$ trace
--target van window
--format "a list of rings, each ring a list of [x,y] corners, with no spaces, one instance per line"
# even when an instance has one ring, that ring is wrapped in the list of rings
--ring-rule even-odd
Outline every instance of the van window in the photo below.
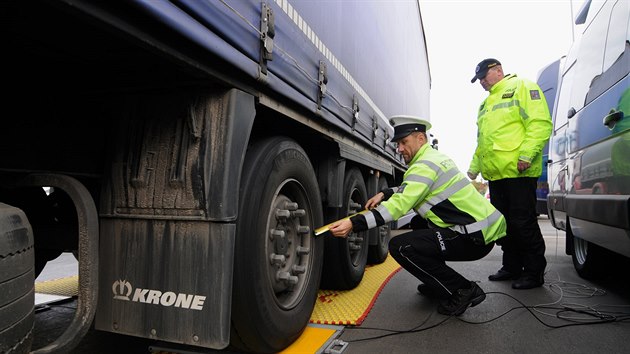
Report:
[[[586,0],[584,6],[588,6],[588,11],[586,19],[584,23],[585,23],[587,27],[598,14],[600,10],[607,0]],[[587,2],[591,2],[588,5]]]
[[[630,15],[630,1],[618,1],[613,8],[609,26],[608,35],[606,42],[605,54],[603,66],[603,71],[605,71],[618,59],[620,55],[624,53],[626,41],[628,37],[628,28],[629,24],[628,20]]]
[[[608,27],[608,36],[602,39],[606,43],[604,55],[603,68],[603,73],[594,77],[587,93],[585,105],[588,105],[592,101],[604,93],[630,72],[630,44],[626,41],[628,29],[628,22],[630,15],[630,3],[622,0],[617,2],[612,9],[612,13],[610,17],[610,23]]]
[[[587,93],[593,80],[602,73],[603,65],[603,58],[606,42],[601,39],[607,37],[608,25],[613,4],[610,2],[605,4],[585,30],[582,36],[578,55],[576,73],[573,84],[570,103],[567,107],[574,108],[577,112],[584,106]]]
[[[560,87],[558,94],[558,100],[555,108],[556,112],[553,116],[554,118],[554,131],[557,131],[562,128],[567,124],[568,120],[568,110],[570,106],[568,104],[568,100],[570,99],[571,87],[572,87],[575,70],[575,62],[571,63],[567,62],[566,65],[571,65],[564,73],[562,79]]]

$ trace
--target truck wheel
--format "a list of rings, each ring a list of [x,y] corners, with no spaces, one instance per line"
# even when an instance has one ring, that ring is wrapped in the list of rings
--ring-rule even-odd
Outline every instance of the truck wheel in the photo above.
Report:
[[[322,288],[329,289],[333,289],[346,290],[355,288],[362,279],[367,261],[368,247],[367,231],[361,232],[352,232],[345,238],[339,238],[330,236],[325,238],[325,255]],[[354,168],[347,171],[344,182],[344,190],[345,196],[342,208],[346,215],[350,215],[361,211],[367,200],[367,192],[364,180],[359,170]]]
[[[313,237],[313,230],[323,223],[322,203],[314,170],[305,152],[296,142],[283,137],[274,137],[260,142],[249,148],[244,164],[241,182],[239,210],[236,241],[233,291],[231,345],[243,351],[278,352],[294,342],[306,327],[314,307],[321,275],[323,239]]]
[[[37,230],[37,225],[45,225],[51,223],[50,212],[50,205],[45,191],[39,187],[13,189],[4,193],[3,200],[14,208],[20,210],[26,215],[28,215],[29,224],[31,228]],[[39,275],[49,260],[53,259],[61,253],[60,251],[56,256],[50,250],[39,247],[34,250],[35,268],[35,278]],[[36,232],[39,237],[50,237],[48,232]],[[38,240],[37,245],[41,244]]]
[[[589,279],[597,279],[601,273],[605,256],[605,250],[594,244],[580,238],[571,235],[573,238],[573,247],[572,258],[574,266],[577,272],[582,278]]]
[[[24,213],[19,209],[0,203],[0,353],[28,353],[32,342],[32,334],[34,319],[34,272],[33,235],[31,227]]]
[[[370,239],[376,238],[377,244],[369,245],[368,252],[368,264],[379,264],[384,262],[387,257],[388,253],[388,244],[391,237],[391,230],[390,225],[391,224],[387,223],[377,228],[369,230],[370,235]],[[377,191],[380,191],[388,187],[387,180],[383,177],[379,178],[378,187]]]

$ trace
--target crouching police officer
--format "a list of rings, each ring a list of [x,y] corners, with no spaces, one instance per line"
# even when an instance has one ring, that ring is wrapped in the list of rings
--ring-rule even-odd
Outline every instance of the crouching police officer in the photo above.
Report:
[[[487,255],[493,247],[495,241],[506,234],[506,223],[503,215],[490,204],[458,169],[451,159],[428,145],[426,132],[432,126],[426,121],[412,116],[396,116],[389,119],[395,130],[393,140],[408,166],[401,186],[381,191],[366,202],[366,207],[370,212],[333,223],[329,229],[335,237],[345,237],[353,230],[358,232],[396,220],[412,209],[425,220],[423,227],[392,238],[389,244],[389,252],[399,264],[422,282],[418,287],[420,294],[439,299],[438,312],[445,315],[460,315],[470,306],[476,306],[484,300],[486,295],[476,283],[468,280],[447,265],[445,261],[468,261],[477,260]]]

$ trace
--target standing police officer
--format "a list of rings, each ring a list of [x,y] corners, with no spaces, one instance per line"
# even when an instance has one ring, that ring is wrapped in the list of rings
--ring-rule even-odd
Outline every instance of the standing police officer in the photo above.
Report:
[[[407,116],[395,116],[390,121],[396,131],[392,141],[397,142],[397,150],[403,157],[408,166],[401,186],[379,192],[365,203],[370,212],[331,224],[330,231],[334,236],[345,237],[353,230],[358,232],[396,220],[412,209],[425,220],[424,227],[392,238],[389,244],[389,251],[399,264],[422,282],[417,288],[421,294],[440,299],[438,312],[447,315],[460,315],[470,306],[475,306],[484,300],[486,295],[476,283],[468,280],[447,265],[445,261],[468,261],[480,259],[490,252],[496,240],[505,235],[506,225],[503,215],[486,200],[457,168],[452,159],[427,145],[427,131],[432,126],[427,121]]]
[[[469,178],[474,180],[480,171],[489,184],[491,202],[507,219],[507,237],[496,243],[502,245],[503,255],[503,266],[497,273],[489,276],[491,281],[515,280],[512,284],[513,289],[528,289],[542,286],[544,282],[544,273],[546,265],[544,241],[537,221],[536,208],[536,192],[537,180],[542,172],[542,150],[551,133],[552,124],[545,97],[537,84],[510,74],[504,75],[501,64],[498,60],[490,58],[480,62],[477,66],[471,84],[480,79],[481,86],[490,93],[479,108],[477,123],[478,128],[477,145],[468,173]]]

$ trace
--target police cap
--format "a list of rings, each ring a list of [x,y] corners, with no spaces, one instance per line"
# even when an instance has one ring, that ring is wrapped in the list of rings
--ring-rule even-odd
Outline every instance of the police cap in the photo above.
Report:
[[[475,76],[471,79],[471,83],[473,83],[478,79],[480,80],[484,78],[487,74],[490,68],[501,64],[498,60],[491,58],[490,58],[482,60],[476,67],[475,70]]]
[[[391,141],[395,142],[405,137],[414,132],[424,132],[428,131],[431,127],[431,123],[418,117],[405,115],[398,115],[392,116],[389,120],[390,124],[394,127],[394,135]]]

